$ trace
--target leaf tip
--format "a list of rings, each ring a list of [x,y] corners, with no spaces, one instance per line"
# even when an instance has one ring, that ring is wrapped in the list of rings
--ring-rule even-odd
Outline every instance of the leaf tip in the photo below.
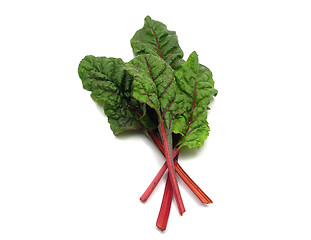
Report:
[[[147,15],[144,20],[145,22],[145,23],[149,24],[152,20],[152,18],[148,15]]]
[[[192,69],[195,73],[198,73],[199,69],[199,65],[198,54],[197,55],[196,51],[193,51],[188,58],[187,63],[190,64],[190,65]]]

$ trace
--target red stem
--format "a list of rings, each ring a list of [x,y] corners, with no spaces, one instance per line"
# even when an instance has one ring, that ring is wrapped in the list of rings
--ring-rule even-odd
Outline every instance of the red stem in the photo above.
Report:
[[[173,195],[173,191],[170,179],[168,174],[162,201],[161,206],[156,225],[159,229],[163,231],[166,229],[170,212]],[[175,148],[173,153],[174,165],[176,172],[197,197],[199,198],[201,202],[207,204],[212,203],[212,201],[196,184],[188,175],[182,168],[178,163],[179,149]],[[145,192],[140,199],[143,201],[146,201],[166,171],[167,166],[167,162],[165,162],[156,176]],[[163,146],[160,140],[153,131],[148,129],[148,131],[152,138],[155,143],[163,154],[165,157],[165,153],[163,147]]]
[[[144,202],[149,198],[150,194],[151,194],[166,171],[167,167],[166,162],[165,162],[158,173],[153,180],[141,197],[140,200]]]
[[[160,211],[158,217],[157,223],[157,227],[163,231],[166,229],[170,211],[172,199],[172,194],[173,192],[172,187],[170,183],[169,178],[167,178],[166,183],[165,189],[162,202]],[[185,172],[178,163],[178,155],[177,155],[174,162],[175,167],[176,171],[179,175],[202,202],[208,204],[208,203],[212,203],[211,199],[199,188]]]
[[[170,212],[173,195],[172,187],[171,182],[168,175],[166,182],[164,193],[160,210],[156,224],[156,225],[160,230],[164,231],[166,228]]]
[[[174,196],[176,200],[177,205],[179,210],[180,215],[182,215],[185,211],[184,205],[181,197],[177,181],[175,176],[175,172],[173,163],[172,154],[170,153],[170,149],[169,147],[165,129],[163,120],[162,122],[161,120],[160,126],[162,139],[164,151],[166,158],[167,165],[169,174],[169,177],[172,185]]]
[[[167,176],[166,185],[164,193],[161,208],[158,217],[157,225],[163,232],[166,228],[167,224],[171,207],[171,206],[173,191],[171,184],[168,184],[169,180],[169,176]],[[178,161],[178,155],[177,155],[174,162],[175,164],[175,161]],[[171,196],[170,198],[166,196]]]
[[[188,175],[182,168],[177,161],[174,161],[175,169],[177,173],[181,178],[187,185],[192,191],[200,200],[202,203],[206,204],[213,203],[212,201],[199,187]]]
[[[189,176],[183,169],[179,164],[177,161],[178,157],[178,154],[174,159],[174,163],[175,171],[186,184],[199,199],[202,203],[207,204],[213,203],[212,201],[201,189]],[[144,193],[141,197],[140,200],[144,202],[147,201],[147,200],[157,185],[160,180],[163,176],[167,168],[167,163],[165,162],[157,174]]]

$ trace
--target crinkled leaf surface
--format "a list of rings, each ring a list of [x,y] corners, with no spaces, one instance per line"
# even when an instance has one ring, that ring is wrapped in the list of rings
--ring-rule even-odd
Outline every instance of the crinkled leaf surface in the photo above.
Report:
[[[179,148],[186,145],[190,148],[202,146],[209,133],[209,127],[207,121],[206,122],[208,105],[213,97],[217,95],[217,90],[215,89],[211,71],[203,65],[199,65],[197,52],[193,52],[188,59],[175,74],[177,84],[181,93],[185,98],[184,104],[186,108],[185,112],[177,117],[175,121],[173,132],[183,135],[179,143]]]
[[[141,102],[147,104],[156,111],[160,121],[164,121],[166,129],[171,130],[173,126],[173,122],[175,115],[182,112],[183,110],[181,95],[178,95],[178,89],[175,82],[173,70],[168,63],[161,58],[154,55],[146,54],[148,55],[140,55],[135,58],[126,64],[126,68],[134,78],[133,85],[133,97],[134,97]]]
[[[104,110],[110,124],[112,131],[116,135],[126,130],[141,129],[142,125],[139,120],[141,115],[143,115],[144,110],[141,103],[132,97],[132,87],[133,77],[126,72],[124,68],[124,63],[121,59],[117,58],[96,57],[89,55],[84,58],[80,63],[78,70],[79,75],[82,81],[84,88],[92,92],[91,95],[94,100],[99,103],[104,104]]]
[[[131,44],[135,56],[142,54],[152,54],[160,57],[164,59],[173,69],[177,69],[182,63],[183,52],[178,43],[178,39],[175,31],[168,31],[166,25],[158,21],[152,20],[148,15],[145,19],[143,28],[137,31],[134,36],[131,40]]]

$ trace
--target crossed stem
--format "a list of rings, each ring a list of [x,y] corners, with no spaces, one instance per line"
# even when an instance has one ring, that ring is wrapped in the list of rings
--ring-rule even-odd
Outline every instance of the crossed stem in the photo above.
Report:
[[[156,224],[159,229],[163,231],[166,229],[173,197],[173,189],[169,177],[169,173],[167,178],[163,197],[160,210]],[[199,187],[189,176],[178,163],[179,150],[175,148],[173,154],[174,162],[174,166],[175,170],[179,176],[186,184],[199,199],[202,203],[207,204],[213,203],[212,201]],[[141,197],[140,200],[144,202],[147,200],[163,176],[167,169],[167,162],[165,162],[151,183]],[[163,146],[159,138],[150,130],[148,131],[152,139],[164,156],[165,156]]]

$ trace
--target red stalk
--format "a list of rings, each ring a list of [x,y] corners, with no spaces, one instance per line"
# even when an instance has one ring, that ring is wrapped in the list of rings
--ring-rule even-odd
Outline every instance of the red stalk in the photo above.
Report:
[[[166,182],[164,193],[160,210],[156,224],[156,225],[160,230],[164,231],[166,228],[170,212],[173,195],[172,186],[171,187],[171,182],[168,175]]]
[[[148,129],[148,131],[150,134],[153,140],[157,146],[164,156],[165,156],[165,154],[163,146],[161,141],[157,136],[152,130]],[[173,152],[173,158],[174,160],[179,153],[179,151],[176,147]]]
[[[153,191],[164,174],[167,168],[166,161],[164,165],[163,165],[158,173],[153,180],[144,193],[140,198],[141,201],[144,202],[148,199],[150,195]]]
[[[202,203],[206,204],[213,203],[211,199],[201,190],[198,186],[188,175],[182,168],[177,161],[174,161],[174,164],[176,172],[192,191],[200,200]]]
[[[212,201],[189,176],[183,169],[179,164],[177,161],[178,155],[177,155],[174,160],[174,165],[176,173],[180,176],[180,177],[192,191],[199,199],[202,203],[207,204],[213,203]],[[165,162],[157,174],[144,193],[141,197],[140,200],[144,202],[147,200],[157,185],[160,180],[163,176],[165,172],[167,167],[167,163]]]
[[[160,228],[163,232],[166,228],[167,224],[171,207],[171,206],[173,191],[171,184],[167,184],[171,181],[169,181],[169,176],[167,176],[166,185],[164,193],[160,211],[158,217],[157,224],[158,228]],[[178,155],[177,155],[174,162],[175,164],[175,161],[178,161]],[[168,197],[169,196],[171,197]]]
[[[167,177],[165,189],[162,202],[160,211],[158,217],[157,223],[157,227],[163,231],[166,229],[170,211],[172,199],[172,195],[173,191],[170,183],[168,186],[169,180]],[[187,185],[201,201],[203,203],[207,204],[212,203],[212,201],[196,184],[187,174],[181,167],[178,163],[178,154],[174,160],[174,163],[176,171],[178,174]],[[166,164],[165,162],[163,166],[167,165]]]
[[[170,212],[173,195],[173,191],[169,174],[166,181],[166,184],[161,206],[156,225],[160,230],[164,231],[166,228]],[[188,175],[182,168],[178,163],[178,157],[179,151],[176,147],[173,152],[174,166],[177,173],[186,184],[199,199],[202,203],[207,204],[212,203],[212,201],[198,186]],[[165,162],[156,176],[145,192],[140,199],[142,201],[146,201],[164,174],[166,170],[167,166],[167,162]],[[165,157],[165,153],[166,154],[161,141],[157,136],[152,130],[148,129],[148,131],[151,136],[151,138]]]
[[[177,181],[175,175],[174,165],[173,163],[172,154],[169,147],[163,120],[162,119],[160,126],[161,133],[164,151],[166,158],[167,165],[169,174],[169,176],[173,190],[173,191],[180,214],[182,215],[185,211],[184,205],[181,197]]]

